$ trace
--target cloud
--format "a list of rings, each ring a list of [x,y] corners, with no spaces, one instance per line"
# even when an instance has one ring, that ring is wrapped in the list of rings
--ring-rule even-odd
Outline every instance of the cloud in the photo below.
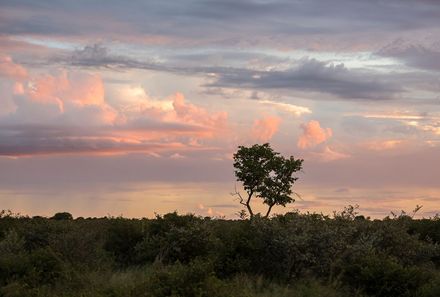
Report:
[[[14,100],[16,107],[16,111],[8,117],[8,122],[27,123],[25,122],[43,123],[59,121],[64,124],[82,125],[84,123],[91,125],[98,125],[113,124],[118,117],[118,112],[104,101],[105,94],[103,82],[100,76],[92,74],[73,72],[69,73],[64,70],[56,74],[47,74],[31,76],[24,82],[15,84],[14,91]]]
[[[272,116],[267,116],[263,118],[255,120],[255,121],[252,128],[252,134],[253,138],[254,138],[261,142],[265,142],[269,141],[278,130],[281,122],[281,118]]]
[[[429,133],[437,136],[440,135],[440,122],[437,121],[425,124],[422,124],[416,121],[410,121],[406,123],[408,126],[413,127],[420,131],[427,132]]]
[[[305,160],[313,160],[313,162],[322,163],[336,161],[345,159],[353,157],[350,154],[338,151],[326,144],[324,144],[311,149],[310,149],[302,154]]]
[[[0,53],[0,76],[6,77],[6,78],[14,80],[19,81],[26,79],[28,77],[28,73],[26,69],[22,66],[13,62],[12,58],[10,56],[3,54]]]
[[[338,160],[347,158],[351,157],[351,155],[344,153],[336,151],[328,146],[326,145],[322,151],[320,152],[314,152],[318,158],[319,159],[326,162]]]
[[[104,104],[104,88],[102,80],[98,75],[75,75],[71,75],[69,78],[67,71],[62,71],[58,76],[46,75],[41,76],[31,81],[28,88],[28,92],[32,100],[43,102],[56,102],[61,104],[61,109],[63,110],[65,104],[72,104],[84,106],[91,105],[100,105]]]
[[[257,102],[264,105],[271,106],[277,109],[285,112],[290,113],[296,116],[300,116],[304,114],[309,114],[313,112],[307,107],[300,106],[292,104],[267,100],[260,100]]]
[[[40,102],[30,102],[36,106],[41,107],[40,112],[33,107],[34,121],[28,124],[20,124],[18,120],[23,114],[23,106],[19,106],[14,117],[0,120],[0,156],[18,156],[80,154],[123,154],[136,152],[141,153],[155,154],[163,152],[172,152],[171,159],[182,158],[182,152],[208,150],[214,149],[208,145],[201,145],[193,140],[212,138],[225,129],[227,119],[224,113],[209,113],[203,109],[183,101],[183,97],[180,93],[176,98],[180,105],[172,110],[163,110],[150,108],[142,109],[134,114],[125,114],[120,110],[117,115],[123,118],[119,121],[96,120],[102,111],[99,106],[80,106],[72,111],[70,108],[63,111],[53,110],[54,113],[59,113],[58,117],[51,119],[47,117],[36,122],[38,116],[48,112],[48,106]],[[15,116],[17,124],[11,124]]]
[[[288,70],[258,71],[247,70],[243,69],[234,71],[230,70],[217,73],[216,80],[209,84],[210,87],[246,88],[251,89],[278,90],[294,90],[324,93],[336,96],[337,98],[350,99],[358,99],[385,100],[392,99],[398,94],[404,91],[401,87],[391,81],[387,81],[387,77],[379,74],[367,71],[353,70],[348,69],[342,64],[335,64],[323,62],[313,59],[304,59],[299,62],[297,66]]]
[[[403,144],[404,140],[393,139],[391,140],[385,140],[371,141],[365,142],[362,146],[368,149],[373,150],[381,151],[386,150],[391,150],[396,148]]]
[[[84,46],[82,49],[75,49],[70,57],[60,56],[53,59],[56,62],[66,63],[75,66],[90,67],[119,68],[139,69],[152,70],[168,70],[167,68],[154,61],[140,61],[129,56],[117,55],[110,53],[106,47],[101,44],[93,44]],[[173,69],[168,69],[170,71]]]
[[[228,116],[226,112],[210,112],[203,108],[187,102],[182,93],[177,93],[163,100],[152,100],[143,92],[125,92],[124,96],[134,96],[134,99],[118,100],[121,104],[112,106],[107,102],[104,82],[99,75],[76,71],[70,72],[63,70],[54,74],[30,75],[24,81],[16,82],[11,91],[15,109],[0,117],[0,156],[21,156],[67,154],[121,154],[135,152],[154,154],[158,152],[169,151],[176,157],[181,156],[180,151],[212,149],[209,145],[202,145],[196,140],[213,138],[228,130]]]
[[[309,122],[300,126],[303,131],[299,138],[297,145],[299,148],[304,149],[311,148],[326,141],[331,137],[333,133],[331,128],[322,128],[318,121],[313,120]]]
[[[82,155],[86,154],[99,155],[137,153],[146,153],[151,155],[164,152],[172,152],[171,158],[182,158],[182,152],[210,150],[215,149],[207,145],[192,144],[194,139],[201,139],[213,136],[212,128],[204,128],[177,122],[168,122],[158,119],[140,124],[133,121],[112,125],[98,125],[85,122],[81,125],[63,124],[50,122],[45,124],[32,124],[24,125],[0,124],[0,156],[22,156],[45,155]]]
[[[91,45],[87,45],[82,49],[78,49],[74,51],[71,57],[71,63],[74,65],[88,65],[107,66],[115,62],[115,60],[109,57],[107,48],[99,44],[93,44]]]
[[[147,141],[143,141],[135,138],[131,139],[126,136],[122,138],[117,136],[101,134],[99,130],[94,132],[81,130],[74,132],[75,127],[43,127],[35,126],[31,127],[21,126],[2,126],[0,149],[0,156],[18,156],[57,155],[106,155],[123,154],[131,152],[147,153],[151,152],[166,151],[171,149],[178,150],[184,146],[180,143],[166,143]]]
[[[59,57],[54,60],[60,63],[84,67],[102,67],[114,69],[135,69],[159,71],[182,75],[203,76],[210,80],[204,86],[209,90],[218,92],[223,88],[273,91],[274,90],[288,91],[315,92],[331,95],[337,99],[352,99],[385,100],[393,99],[405,91],[393,76],[368,70],[349,69],[343,64],[337,64],[305,58],[296,61],[295,66],[285,69],[278,70],[272,67],[263,67],[259,69],[253,69],[244,63],[236,63],[228,67],[215,65],[203,64],[202,65],[191,63],[187,65],[174,64],[170,61],[164,61],[151,59],[147,61],[142,61],[131,57],[111,54],[101,44],[87,45],[83,49],[74,51],[71,58]],[[309,111],[294,106],[290,107],[281,103],[276,107],[296,113],[304,113]]]
[[[372,120],[376,120],[376,123],[380,122],[385,123],[394,122],[399,124],[392,126],[384,126],[384,131],[400,134],[418,136],[419,138],[423,138],[423,136],[440,135],[440,117],[438,113],[435,109],[431,109],[429,112],[423,111],[399,111],[385,112],[369,112],[356,114],[352,114],[371,120],[367,123],[371,126]]]
[[[412,1],[363,1],[336,0],[332,2],[332,7],[326,6],[325,10],[320,9],[326,4],[321,0],[312,0],[305,2],[283,0],[269,1],[217,1],[203,2],[191,0],[180,1],[173,4],[158,2],[147,5],[136,0],[130,3],[108,2],[104,8],[100,4],[83,1],[73,4],[66,0],[54,2],[41,0],[38,4],[29,0],[1,4],[5,15],[0,22],[0,30],[2,34],[82,37],[86,39],[101,36],[114,40],[134,39],[140,42],[144,39],[163,40],[179,45],[184,44],[191,46],[206,44],[258,46],[272,46],[293,48],[310,47],[317,43],[325,45],[321,38],[328,36],[334,37],[330,46],[341,46],[338,42],[357,37],[362,31],[364,35],[372,36],[387,33],[394,35],[403,30],[431,29],[438,26],[439,5],[433,1],[418,1],[415,9]],[[96,22],[96,11],[99,11],[99,22]]]
[[[182,120],[187,123],[195,123],[206,126],[210,127],[225,128],[228,116],[226,112],[218,112],[210,114],[205,109],[196,106],[192,104],[186,103],[183,94],[177,92],[173,101],[173,106],[175,114],[177,118]]]
[[[403,112],[388,112],[374,113],[368,112],[370,113],[356,114],[351,114],[353,115],[357,115],[361,116],[365,118],[377,119],[396,120],[419,120],[427,118],[429,116],[425,113]]]
[[[81,156],[8,159],[1,157],[1,184],[26,184],[50,174],[54,179],[47,179],[40,185],[57,184],[57,179],[94,181],[109,178],[115,184],[122,180],[201,180],[210,176],[210,181],[223,180],[231,174],[231,161],[224,157],[249,138],[270,139],[285,152],[298,140],[280,136],[291,132],[280,130],[297,124],[298,117],[313,114],[335,129],[318,122],[322,137],[308,136],[301,128],[303,150],[297,149],[305,161],[305,181],[310,180],[316,190],[329,179],[333,187],[355,184],[384,189],[394,182],[397,188],[407,184],[437,187],[440,122],[436,117],[438,106],[439,47],[431,42],[439,40],[439,1],[390,1],[333,0],[330,6],[323,0],[298,1],[280,0],[208,1],[185,0],[172,2],[108,1],[106,5],[88,1],[16,0],[1,3],[0,48],[7,53],[0,61],[0,154],[8,156],[62,155],[68,154]],[[263,109],[283,119],[283,125],[260,118],[254,124],[255,114]],[[397,36],[408,39],[408,45],[376,51]],[[367,118],[344,119],[345,112],[368,114]],[[108,158],[88,157],[101,154],[127,154]],[[252,93],[268,95],[258,100],[249,100]],[[400,145],[393,141],[406,138]],[[177,161],[171,157],[186,156]]]
[[[382,56],[395,58],[402,61],[409,66],[412,67],[429,70],[440,71],[440,44],[432,44],[427,46],[420,44],[412,44],[402,39],[398,39],[380,49],[377,53],[378,55]]]

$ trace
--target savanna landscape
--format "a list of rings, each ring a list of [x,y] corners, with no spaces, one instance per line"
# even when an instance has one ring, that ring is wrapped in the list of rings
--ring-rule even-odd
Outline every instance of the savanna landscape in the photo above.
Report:
[[[356,213],[356,209],[349,207],[331,217],[320,214],[289,213],[265,219],[257,216],[251,220],[228,220],[171,213],[151,219],[130,219],[119,217],[89,218],[73,218],[69,213],[59,213],[50,218],[21,216],[3,211],[0,221],[0,296],[214,296],[388,296],[438,296],[440,292],[439,248],[440,232],[440,220],[436,218],[416,220],[405,214],[380,220],[372,220]]]
[[[440,297],[440,0],[190,0],[168,1],[142,0],[0,0],[0,297],[415,297]]]
[[[315,213],[290,212],[280,215],[269,215],[273,207],[294,202],[292,187],[298,178],[292,175],[302,169],[303,160],[283,157],[267,144],[249,146],[240,146],[234,156],[235,175],[244,188],[243,195],[236,188],[239,203],[245,208],[237,214],[239,219],[203,217],[192,214],[180,215],[176,212],[156,216],[152,219],[130,219],[121,217],[75,218],[69,212],[60,212],[49,218],[23,216],[2,210],[0,217],[0,295],[5,296],[148,296],[154,297],[177,296],[357,296],[438,296],[440,292],[440,217],[417,220],[413,219],[422,206],[417,206],[412,213],[393,214],[381,220],[363,216],[357,212],[357,207],[349,206],[331,216]],[[254,199],[261,199],[268,208],[264,215],[251,209]]]

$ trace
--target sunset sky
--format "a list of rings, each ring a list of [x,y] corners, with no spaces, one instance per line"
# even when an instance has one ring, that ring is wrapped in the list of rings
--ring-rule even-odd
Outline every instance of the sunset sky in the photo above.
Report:
[[[436,215],[440,208],[440,2],[433,0],[333,0],[282,0],[154,1],[17,0],[0,2],[0,208],[31,215],[50,215],[58,211],[70,211],[75,216],[112,216],[142,217],[172,211],[233,218],[241,208],[231,195],[235,184],[231,157],[238,146],[269,142],[276,151],[306,160],[293,190],[303,197],[286,208],[276,208],[275,213],[294,210],[330,213],[350,204],[358,204],[362,214],[383,218],[391,212],[410,211],[417,205],[423,205],[418,217]]]

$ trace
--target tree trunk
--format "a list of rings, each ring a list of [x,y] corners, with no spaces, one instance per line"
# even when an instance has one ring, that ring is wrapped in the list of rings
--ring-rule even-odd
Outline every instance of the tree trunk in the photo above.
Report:
[[[266,218],[268,218],[269,215],[273,206],[274,206],[274,204],[270,204],[266,214],[265,217]]]
[[[251,208],[250,203],[253,193],[252,190],[249,194],[248,192],[248,198],[246,202],[247,203],[245,203],[249,213],[250,219],[252,219],[254,215],[254,214]]]

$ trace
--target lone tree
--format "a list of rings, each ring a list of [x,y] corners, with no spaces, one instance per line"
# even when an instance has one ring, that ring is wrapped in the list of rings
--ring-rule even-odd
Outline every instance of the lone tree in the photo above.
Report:
[[[286,206],[286,204],[296,201],[291,197],[293,184],[299,178],[293,177],[293,173],[302,169],[303,159],[296,159],[292,156],[285,158],[271,148],[269,143],[263,144],[256,144],[250,147],[239,146],[237,151],[234,155],[234,164],[236,179],[243,184],[243,187],[248,197],[244,197],[236,190],[234,194],[238,196],[240,204],[245,205],[251,219],[255,216],[251,206],[251,201],[254,197],[262,199],[264,204],[268,205],[268,209],[264,217],[266,218],[269,216],[273,206],[278,205]]]

